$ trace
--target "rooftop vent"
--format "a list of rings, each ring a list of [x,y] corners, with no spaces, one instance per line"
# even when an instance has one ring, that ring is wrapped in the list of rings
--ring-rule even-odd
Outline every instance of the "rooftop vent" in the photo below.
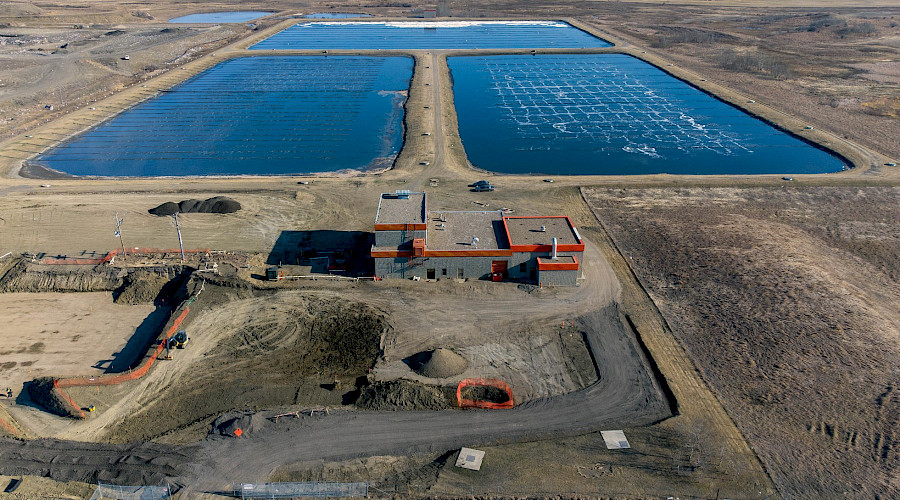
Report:
[[[543,224],[540,228],[540,232],[546,232],[546,226],[543,226]]]

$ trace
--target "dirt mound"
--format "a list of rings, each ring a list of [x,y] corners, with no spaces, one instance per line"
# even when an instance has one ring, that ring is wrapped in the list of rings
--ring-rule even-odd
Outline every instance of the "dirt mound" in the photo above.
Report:
[[[468,363],[463,357],[449,349],[439,348],[431,351],[426,351],[415,355],[406,360],[407,364],[417,373],[423,376],[431,378],[445,378],[455,376],[460,374],[468,367]]]
[[[18,3],[4,2],[0,4],[0,16],[7,17],[24,17],[36,15],[43,13],[43,9],[31,3]]]
[[[267,371],[282,377],[308,376],[323,373],[346,376],[363,374],[374,365],[374,361],[381,351],[381,337],[387,325],[385,317],[364,304],[330,298],[309,297],[295,307],[287,307],[283,310],[278,309],[269,317],[264,312],[223,340],[216,350],[235,360],[251,360],[267,363]]]
[[[54,379],[51,377],[40,377],[26,384],[26,388],[32,401],[40,405],[56,415],[73,418],[84,418],[74,411],[77,410],[62,398],[59,390],[54,388]]]
[[[367,410],[440,410],[452,408],[451,402],[439,386],[430,386],[407,380],[396,380],[385,382],[378,382],[370,386],[363,388],[360,397],[356,404],[359,408]]]
[[[213,432],[224,436],[235,437],[239,428],[241,435],[250,434],[262,430],[269,422],[262,414],[256,413],[237,413],[229,413],[221,416],[216,419],[213,424]]]
[[[222,196],[217,196],[204,200],[192,199],[184,200],[178,203],[172,202],[166,202],[158,206],[148,210],[149,213],[159,216],[168,216],[177,213],[209,213],[226,214],[235,212],[241,209],[240,203],[230,198]]]
[[[149,213],[154,215],[161,216],[168,216],[180,212],[179,204],[172,202],[166,202],[154,208],[148,210]]]
[[[462,398],[477,401],[483,401],[492,403],[501,404],[509,401],[509,395],[503,390],[497,387],[482,385],[463,386],[461,393]]]
[[[365,304],[328,295],[255,292],[241,286],[220,287],[214,284],[224,278],[207,276],[203,292],[192,305],[188,321],[183,327],[197,340],[188,345],[186,352],[202,348],[205,353],[192,369],[191,374],[168,388],[165,397],[155,398],[143,411],[109,430],[109,439],[120,442],[148,439],[197,424],[205,436],[216,416],[227,412],[297,405],[317,406],[349,404],[352,396],[344,394],[353,379],[365,376],[381,353],[382,337],[389,327],[385,314]],[[336,377],[343,383],[341,391],[327,388]],[[202,338],[217,337],[204,347]]]
[[[170,280],[168,276],[161,275],[155,272],[144,270],[139,270],[128,274],[125,278],[123,286],[116,291],[114,299],[116,303],[135,304],[139,304],[152,303],[157,298],[164,287]]]
[[[121,286],[123,281],[118,275],[119,269],[106,266],[50,265],[43,265],[21,260],[0,278],[0,292],[76,292],[111,291]]]

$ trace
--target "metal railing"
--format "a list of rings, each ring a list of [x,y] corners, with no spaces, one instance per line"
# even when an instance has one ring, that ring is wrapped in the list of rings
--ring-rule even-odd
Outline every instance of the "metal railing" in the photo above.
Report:
[[[366,497],[368,493],[368,483],[362,482],[345,483],[331,482],[284,482],[282,483],[261,483],[257,484],[247,483],[235,484],[233,488],[235,497],[246,499],[256,498],[269,499],[307,497],[326,498],[351,497]]]

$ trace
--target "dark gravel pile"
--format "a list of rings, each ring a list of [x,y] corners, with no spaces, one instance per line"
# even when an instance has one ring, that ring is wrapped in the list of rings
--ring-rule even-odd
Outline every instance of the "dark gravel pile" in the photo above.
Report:
[[[178,213],[211,213],[224,214],[233,213],[241,209],[240,203],[230,198],[222,196],[217,196],[204,200],[190,199],[182,201],[178,203],[172,202],[166,202],[158,206],[148,210],[149,213],[159,216],[168,216]]]

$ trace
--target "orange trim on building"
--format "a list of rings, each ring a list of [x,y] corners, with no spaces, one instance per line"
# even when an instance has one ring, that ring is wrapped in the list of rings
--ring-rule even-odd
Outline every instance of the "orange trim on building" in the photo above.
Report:
[[[382,223],[380,224],[375,224],[374,229],[376,231],[400,231],[407,230],[405,231],[416,230],[423,230],[423,231],[427,229],[427,224],[423,223],[403,224],[388,224]]]
[[[391,250],[379,250],[381,251],[371,250],[371,257],[376,258],[387,258],[408,257],[412,257],[413,253],[409,251]]]
[[[552,245],[510,245],[510,250],[514,252],[532,253],[537,252],[546,252],[548,253],[552,251]],[[585,248],[585,244],[557,244],[557,252],[583,252]]]
[[[576,257],[572,256],[573,262],[561,262],[539,257],[537,258],[538,268],[541,271],[561,271],[572,270],[577,271],[579,268],[579,263]]]

